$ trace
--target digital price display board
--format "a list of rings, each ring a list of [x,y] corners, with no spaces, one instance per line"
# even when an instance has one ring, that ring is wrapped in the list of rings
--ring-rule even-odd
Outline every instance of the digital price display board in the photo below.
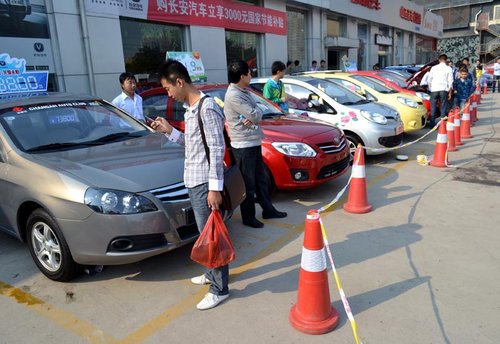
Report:
[[[0,75],[0,94],[41,91],[46,91],[48,84],[48,72],[25,72],[25,73],[14,75]]]

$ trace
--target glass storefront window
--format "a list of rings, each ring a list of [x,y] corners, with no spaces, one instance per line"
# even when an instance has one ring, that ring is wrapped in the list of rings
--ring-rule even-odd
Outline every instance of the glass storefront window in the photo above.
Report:
[[[156,72],[159,66],[165,59],[167,51],[182,51],[184,46],[182,36],[182,26],[170,25],[155,23],[136,19],[126,18],[120,18],[120,24],[126,71],[136,74],[142,74],[147,79]]]
[[[226,42],[226,55],[228,64],[234,62],[241,60],[246,61],[250,67],[253,77],[258,76],[258,62],[257,55],[258,35],[254,33],[235,31],[225,30]]]
[[[303,67],[305,63],[305,43],[306,39],[305,37],[306,17],[305,12],[295,9],[287,8],[287,29],[288,33],[287,38],[287,47],[288,60],[291,61],[299,60]]]
[[[358,24],[358,36],[359,40],[358,59],[357,63],[359,71],[360,70],[364,70],[368,69],[367,66],[368,43],[368,25],[366,24]]]

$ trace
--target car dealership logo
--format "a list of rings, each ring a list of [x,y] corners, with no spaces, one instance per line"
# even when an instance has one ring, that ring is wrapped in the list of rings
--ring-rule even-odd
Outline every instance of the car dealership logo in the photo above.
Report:
[[[334,145],[337,146],[340,144],[340,139],[338,137],[334,137],[333,140]]]
[[[35,43],[34,44],[34,48],[36,52],[42,52],[44,51],[44,47],[43,43],[37,42]]]

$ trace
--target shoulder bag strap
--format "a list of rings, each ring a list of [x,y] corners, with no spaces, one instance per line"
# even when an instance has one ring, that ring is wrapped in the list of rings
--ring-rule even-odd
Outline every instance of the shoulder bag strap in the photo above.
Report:
[[[208,163],[210,164],[210,154],[204,130],[204,128],[201,116],[201,111],[202,105],[206,97],[208,97],[209,96],[204,96],[199,100],[198,109],[198,113],[197,113],[200,132],[202,139]]]

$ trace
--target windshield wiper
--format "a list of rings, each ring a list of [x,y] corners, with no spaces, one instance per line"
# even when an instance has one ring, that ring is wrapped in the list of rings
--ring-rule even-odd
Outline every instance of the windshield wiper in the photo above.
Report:
[[[89,142],[55,142],[57,143],[52,143],[39,146],[30,148],[25,151],[28,152],[32,152],[48,150],[54,150],[67,148],[71,148],[85,146],[90,146],[95,145],[95,143]]]
[[[363,104],[370,103],[373,101],[366,99],[362,99],[358,100],[355,104],[357,105],[358,104]]]
[[[89,142],[101,143],[108,142],[109,142],[126,137],[138,137],[142,136],[142,134],[127,132],[116,132],[118,133],[114,133],[107,135],[106,135],[98,139]]]

